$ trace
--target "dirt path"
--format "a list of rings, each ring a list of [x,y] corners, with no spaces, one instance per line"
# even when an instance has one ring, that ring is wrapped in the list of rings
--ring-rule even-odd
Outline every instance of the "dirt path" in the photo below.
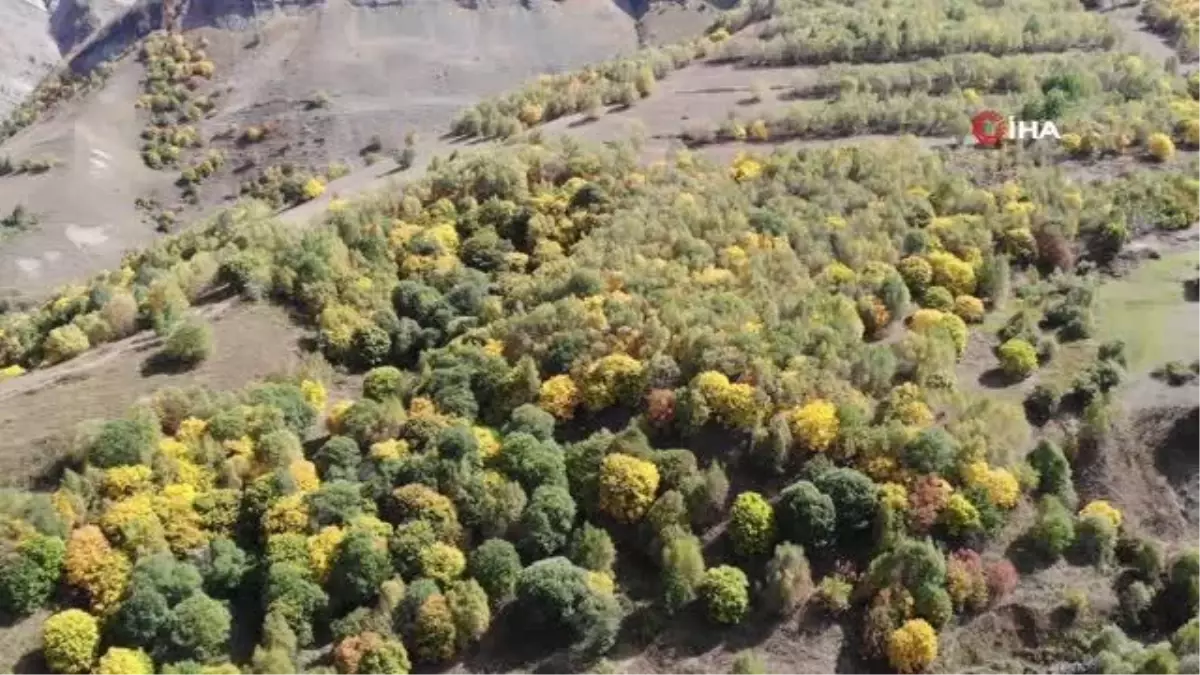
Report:
[[[1161,64],[1172,58],[1179,60],[1179,56],[1174,48],[1162,37],[1148,30],[1139,18],[1141,10],[1140,3],[1128,4],[1103,11],[1113,25],[1118,28],[1123,37],[1124,45]],[[1187,72],[1198,69],[1194,58],[1191,63],[1181,64],[1180,71]]]

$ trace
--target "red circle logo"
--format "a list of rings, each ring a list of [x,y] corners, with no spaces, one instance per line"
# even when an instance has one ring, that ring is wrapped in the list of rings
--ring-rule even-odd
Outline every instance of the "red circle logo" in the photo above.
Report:
[[[972,120],[972,132],[979,145],[989,147],[996,146],[1007,133],[1007,124],[1005,118],[995,111],[987,110],[977,114]]]

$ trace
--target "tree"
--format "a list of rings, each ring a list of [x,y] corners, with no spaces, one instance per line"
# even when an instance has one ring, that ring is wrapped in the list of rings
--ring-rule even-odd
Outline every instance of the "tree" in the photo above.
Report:
[[[382,639],[376,643],[369,645],[363,652],[358,665],[358,672],[386,675],[407,675],[411,669],[411,665],[407,651],[401,641],[392,639]]]
[[[677,531],[673,536],[666,536],[661,555],[663,599],[668,611],[673,613],[691,602],[697,597],[705,572],[705,564],[700,540],[694,535]]]
[[[186,367],[193,367],[204,361],[211,355],[213,348],[213,336],[211,326],[206,322],[198,318],[190,318],[178,324],[171,332],[165,341],[162,355],[171,362]]]
[[[529,557],[534,559],[543,558],[554,554],[566,544],[576,518],[576,505],[570,494],[565,488],[549,485],[536,488],[523,514],[520,523],[521,535],[519,544]]]
[[[51,365],[72,359],[88,350],[91,346],[87,336],[76,324],[68,324],[53,329],[47,334],[43,347],[47,364]]]
[[[1057,497],[1050,495],[1044,495],[1039,503],[1037,520],[1029,532],[1031,540],[1041,553],[1052,560],[1056,560],[1068,549],[1075,539],[1075,528],[1071,514]]]
[[[1026,378],[1037,368],[1038,363],[1037,350],[1030,344],[1021,338],[1013,338],[1000,345],[997,351],[997,355],[1000,361],[1002,370],[1009,376],[1015,379],[1022,380]]]
[[[599,489],[600,509],[622,522],[636,522],[642,517],[653,502],[658,489],[659,479],[658,469],[653,463],[620,453],[613,453],[604,457],[600,470]]]
[[[329,578],[329,589],[331,597],[336,599],[344,608],[362,605],[374,599],[382,582],[392,575],[392,567],[386,540],[369,531],[361,529],[352,529],[341,542],[334,559]]]
[[[575,530],[569,548],[568,558],[575,564],[587,570],[611,574],[616,560],[616,549],[608,532],[585,522],[582,527]]]
[[[438,663],[450,660],[456,652],[457,638],[454,620],[447,598],[438,592],[425,599],[418,610],[413,632],[413,644],[415,656],[420,660],[430,663]]]
[[[479,582],[493,604],[500,605],[512,596],[517,580],[522,568],[520,558],[515,548],[510,542],[500,539],[489,539],[473,550],[469,556],[468,569],[469,575]]]
[[[587,584],[587,572],[573,565],[566,558],[554,557],[537,561],[523,570],[518,580],[516,591],[518,620],[528,621],[532,627],[540,628],[567,639],[572,643],[572,652],[577,656],[594,657],[608,650],[615,642],[620,622],[620,608],[613,596],[599,593]]]
[[[323,479],[327,481],[338,480],[357,480],[361,459],[361,452],[357,443],[351,438],[336,435],[330,437],[318,450],[314,457],[314,461]]]
[[[154,671],[154,665],[152,660],[144,651],[111,646],[100,659],[95,671],[96,675],[152,675]]]
[[[815,590],[808,561],[801,546],[785,543],[776,546],[773,558],[767,566],[766,577],[767,588],[766,595],[773,608],[781,615],[789,615],[806,602]]]
[[[1038,478],[1037,491],[1042,494],[1056,495],[1067,503],[1074,503],[1075,497],[1072,476],[1071,465],[1057,444],[1049,440],[1043,439],[1029,455],[1028,460],[1037,473]]]
[[[836,522],[836,515],[832,499],[818,490],[810,481],[800,481],[785,488],[780,494],[776,507],[776,518],[783,538],[796,543],[810,550],[820,550],[832,543]]]
[[[770,504],[757,492],[742,492],[735,500],[732,508],[729,530],[734,549],[742,556],[754,556],[765,552],[774,543],[775,535],[774,513]]]
[[[95,659],[100,637],[97,619],[87,613],[76,609],[70,609],[50,616],[43,625],[43,652],[47,663],[55,673],[84,673],[89,672]]]
[[[940,428],[930,428],[922,431],[905,445],[902,458],[905,466],[921,474],[932,474],[947,475],[957,460],[959,449],[957,441],[944,430]]]
[[[888,661],[900,673],[916,673],[924,671],[937,657],[938,649],[937,633],[927,622],[921,619],[913,619],[906,622],[890,636],[887,647]]]
[[[512,411],[509,422],[505,426],[503,432],[507,434],[522,432],[527,433],[542,441],[552,440],[556,422],[554,415],[533,404],[523,404]]]
[[[813,483],[819,491],[829,496],[832,500],[837,518],[839,537],[852,537],[870,528],[874,521],[877,505],[877,486],[865,475],[858,471],[848,468],[836,468],[817,476]]]
[[[171,616],[170,607],[165,597],[154,588],[139,588],[133,590],[120,605],[112,618],[109,630],[114,640],[118,643],[140,647],[153,648],[162,627],[166,625]]]
[[[106,422],[92,442],[88,452],[88,462],[95,467],[103,468],[144,463],[149,458],[153,443],[157,441],[157,429],[149,429],[144,425],[132,420],[117,419]]]
[[[709,617],[722,624],[738,624],[746,615],[749,608],[749,583],[744,573],[738,568],[725,565],[707,570],[699,589],[701,597],[705,603]]]
[[[19,616],[29,614],[49,600],[56,588],[62,573],[66,550],[65,545],[61,539],[40,534],[34,534],[20,542],[15,550],[7,555],[0,563],[0,611]]]
[[[489,628],[491,617],[488,596],[479,583],[472,579],[453,582],[445,594],[453,617],[459,650],[482,638]]]
[[[462,574],[466,567],[466,560],[464,554],[456,547],[440,542],[435,542],[420,552],[422,576],[438,582],[443,585],[448,584]]]
[[[225,654],[231,630],[232,618],[229,611],[224,604],[201,593],[197,593],[179,603],[172,611],[166,630],[165,640],[167,645],[182,657],[204,661],[212,660]]]
[[[380,402],[390,399],[401,399],[408,393],[411,388],[410,376],[394,366],[381,366],[372,369],[366,373],[363,382],[363,397]]]
[[[812,452],[822,452],[828,449],[837,439],[839,431],[839,420],[836,407],[833,403],[823,400],[815,400],[793,411],[789,418],[792,434],[802,447]]]
[[[169,604],[173,606],[199,592],[202,584],[202,578],[198,569],[192,564],[176,560],[172,554],[163,552],[141,558],[134,567],[129,582],[131,590],[152,589],[162,594]]]
[[[506,474],[520,483],[527,493],[536,490],[539,486],[546,485],[567,486],[567,472],[562,451],[552,445],[524,432],[517,432],[504,437],[500,454],[500,467]]]

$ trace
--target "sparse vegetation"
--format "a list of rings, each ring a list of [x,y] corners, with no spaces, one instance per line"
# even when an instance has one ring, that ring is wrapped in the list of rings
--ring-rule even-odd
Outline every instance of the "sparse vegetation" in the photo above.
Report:
[[[143,131],[142,158],[149,168],[158,169],[177,164],[184,150],[201,146],[202,141],[193,125],[215,106],[210,97],[199,95],[195,92],[202,81],[212,78],[215,69],[200,44],[180,34],[168,34],[157,32],[147,37],[141,45],[138,56],[147,71],[142,83],[142,93],[136,103],[138,108],[149,111],[150,123]]]

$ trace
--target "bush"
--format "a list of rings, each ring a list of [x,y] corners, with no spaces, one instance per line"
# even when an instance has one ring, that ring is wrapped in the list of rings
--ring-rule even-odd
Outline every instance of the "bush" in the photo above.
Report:
[[[1027,378],[1037,368],[1038,358],[1036,349],[1026,341],[1018,338],[1014,338],[1007,341],[1000,346],[997,353],[1003,372],[1010,377],[1020,380]]]
[[[480,583],[493,604],[498,605],[511,598],[522,568],[520,558],[515,547],[510,542],[500,539],[489,539],[470,552],[468,566],[468,574]]]
[[[741,622],[749,611],[749,583],[744,573],[738,568],[725,565],[707,570],[699,587],[699,593],[705,604],[709,617],[721,624],[736,624]]]
[[[775,515],[782,537],[787,540],[799,544],[809,550],[823,549],[832,542],[836,523],[836,515],[832,499],[818,490],[813,484],[807,481],[800,481],[789,486],[781,492],[776,506]]]
[[[744,650],[736,653],[732,666],[731,672],[735,675],[762,675],[767,672],[765,664],[761,656],[753,650]]]
[[[1164,162],[1172,158],[1175,153],[1175,145],[1168,135],[1161,133],[1152,133],[1147,140],[1147,147],[1150,155],[1156,160],[1160,162]]]
[[[953,603],[946,589],[933,584],[924,584],[918,587],[913,594],[914,604],[914,611],[917,616],[929,622],[933,627],[938,628],[945,626],[954,615]]]
[[[653,502],[657,492],[659,481],[658,469],[653,463],[620,453],[613,453],[604,457],[601,465],[599,483],[599,501],[601,510],[622,522],[630,523],[639,521]]]
[[[1060,399],[1060,393],[1049,384],[1036,384],[1023,402],[1027,419],[1033,424],[1039,426],[1043,425],[1053,418],[1057,411]]]
[[[85,612],[75,609],[71,609],[50,616],[43,625],[43,653],[47,663],[55,673],[85,673],[89,672],[95,659],[100,637],[97,619]]]
[[[90,345],[87,335],[77,326],[73,324],[69,324],[55,328],[49,332],[43,344],[44,355],[48,365],[54,364],[69,360],[81,354],[89,349]]]
[[[983,320],[985,311],[983,303],[980,299],[973,296],[965,295],[961,295],[954,299],[953,312],[968,323],[979,323]]]
[[[392,639],[386,639],[371,644],[364,650],[358,663],[358,672],[388,675],[407,675],[410,671],[411,665],[407,651],[401,641]]]
[[[213,334],[210,326],[207,322],[194,318],[183,321],[170,333],[165,342],[162,355],[173,363],[189,367],[197,365],[205,360],[211,355],[213,348]]]
[[[674,613],[695,599],[705,574],[705,565],[701,543],[696,536],[677,531],[674,536],[667,537],[661,552],[661,573],[664,602],[669,613]]]
[[[814,590],[809,563],[801,546],[786,543],[776,546],[774,555],[767,567],[766,578],[766,596],[773,607],[780,615],[789,615],[808,601]]]
[[[1055,495],[1069,504],[1074,501],[1074,491],[1071,467],[1069,462],[1058,445],[1048,440],[1042,439],[1028,457],[1029,463],[1037,473],[1038,478],[1037,491],[1042,494]]]
[[[1009,560],[1002,560],[991,563],[986,567],[985,572],[989,593],[990,600],[994,603],[1006,596],[1014,590],[1019,580],[1019,575],[1014,565]]]
[[[462,574],[466,567],[466,559],[463,553],[456,547],[440,542],[435,542],[421,551],[420,556],[420,563],[422,576],[438,582],[443,585],[448,584]]]
[[[504,434],[522,432],[527,433],[542,441],[552,440],[556,421],[553,415],[532,404],[523,404],[512,411],[509,422],[504,429]]]
[[[1121,615],[1127,626],[1135,630],[1140,628],[1147,612],[1153,602],[1154,596],[1153,590],[1143,582],[1136,580],[1118,590],[1118,598]]]
[[[936,631],[925,620],[913,619],[905,622],[902,626],[894,631],[888,640],[887,651],[889,663],[900,673],[916,673],[924,671],[936,659],[938,651],[938,643]]]
[[[1083,560],[1089,561],[1098,567],[1104,568],[1111,564],[1115,556],[1117,537],[1117,529],[1111,520],[1101,515],[1092,514],[1081,516],[1076,526],[1076,545],[1080,552]]]
[[[763,553],[771,547],[775,539],[774,513],[770,504],[757,492],[743,492],[735,499],[731,512],[729,531],[734,548],[742,556],[754,556]]]
[[[415,624],[412,629],[412,642],[415,658],[428,663],[439,663],[452,659],[457,647],[457,638],[453,615],[445,596],[439,593],[426,598],[418,609]]]
[[[152,660],[144,651],[119,647],[110,647],[100,659],[95,671],[96,675],[152,675],[154,671],[154,665]]]
[[[941,286],[932,286],[927,289],[921,299],[921,303],[923,307],[930,309],[948,312],[956,309],[953,295],[950,290]]]
[[[839,420],[836,406],[830,402],[822,400],[816,400],[796,409],[789,417],[789,423],[793,437],[806,449],[813,452],[821,452],[826,450],[836,441],[839,431]]]

